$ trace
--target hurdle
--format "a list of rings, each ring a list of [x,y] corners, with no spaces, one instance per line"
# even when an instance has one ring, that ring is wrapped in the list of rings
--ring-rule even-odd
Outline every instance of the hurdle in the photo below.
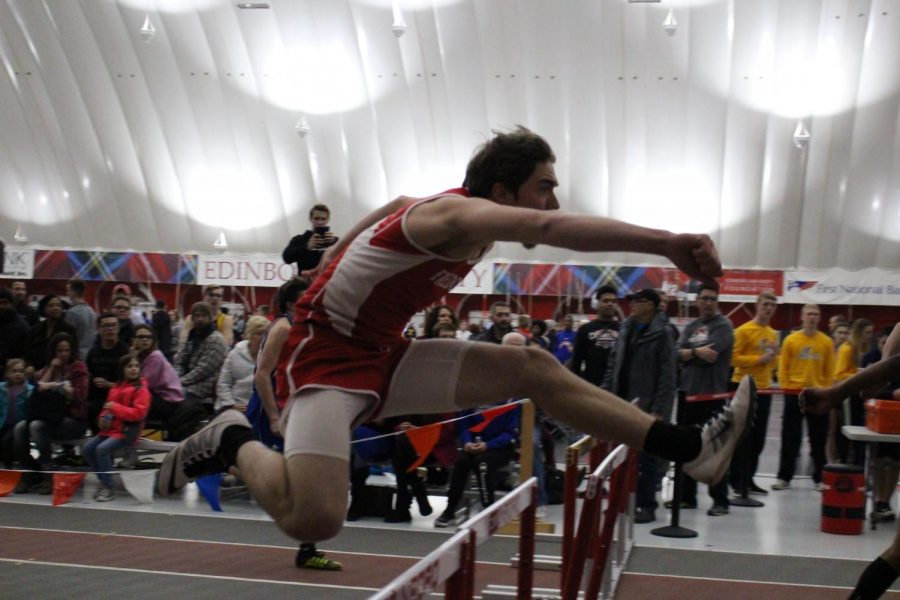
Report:
[[[535,525],[534,521],[537,502],[537,479],[533,477],[518,486],[495,503],[461,524],[452,537],[386,586],[379,592],[372,596],[372,600],[411,600],[423,598],[441,585],[445,584],[445,597],[451,600],[469,599],[474,597],[475,560],[477,548],[513,519],[521,515],[519,547],[520,564],[517,587],[514,591],[515,596],[524,600],[532,598]]]
[[[424,598],[441,585],[445,584],[445,597],[449,600],[461,600],[473,597],[469,591],[474,575],[474,561],[475,533],[470,530],[459,530],[449,539],[370,598],[370,600],[412,600]]]
[[[636,484],[637,452],[619,444],[603,461],[588,478],[587,488],[573,548],[568,552],[563,568],[562,600],[576,600],[585,582],[584,598],[588,600],[600,597],[611,598],[615,591],[633,546],[633,529],[634,491]],[[603,493],[603,483],[609,479],[608,496]]]
[[[585,436],[567,447],[564,481],[563,512],[562,555],[561,560],[557,560],[561,574],[560,587],[564,584],[565,565],[570,558],[572,546],[574,542],[577,507],[580,461],[582,453],[589,453],[589,470],[593,472],[609,453],[609,443],[598,443],[596,439],[590,436]]]

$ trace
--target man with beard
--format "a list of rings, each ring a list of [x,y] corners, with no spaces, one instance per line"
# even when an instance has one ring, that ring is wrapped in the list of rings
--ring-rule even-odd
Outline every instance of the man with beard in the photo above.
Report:
[[[616,343],[621,325],[617,319],[617,291],[613,286],[605,285],[597,289],[591,304],[597,312],[597,318],[581,326],[577,332],[571,366],[573,372],[596,386],[601,386],[607,369],[608,359]]]
[[[0,288],[0,365],[5,365],[7,360],[13,358],[25,359],[27,354],[30,340],[30,329],[28,325],[15,309],[14,295],[8,288]]]
[[[229,348],[234,342],[234,319],[224,311],[222,306],[224,298],[224,289],[221,285],[213,284],[204,287],[204,298],[202,302],[208,306],[211,312],[211,321],[214,327],[222,336]],[[193,326],[193,320],[192,315],[188,315],[185,319],[180,333],[179,348],[184,345]]]
[[[175,356],[175,366],[185,392],[185,403],[202,403],[211,413],[213,393],[219,373],[228,352],[228,346],[223,336],[214,326],[212,306],[204,302],[196,302],[191,309],[192,326],[182,350]]]
[[[473,341],[501,344],[503,337],[512,330],[512,325],[511,308],[508,302],[502,301],[497,301],[492,304],[490,317],[492,322],[492,326],[483,332],[470,338]]]
[[[26,285],[24,281],[13,281],[11,288],[14,299],[14,305],[16,311],[31,328],[38,323],[40,319],[39,312],[28,304],[28,297]]]

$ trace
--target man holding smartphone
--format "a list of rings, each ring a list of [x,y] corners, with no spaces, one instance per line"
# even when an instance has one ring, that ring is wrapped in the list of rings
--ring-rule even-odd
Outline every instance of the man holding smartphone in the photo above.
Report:
[[[325,250],[337,242],[339,238],[330,231],[328,224],[330,219],[330,210],[325,204],[316,204],[311,209],[309,215],[311,228],[302,234],[293,237],[288,245],[284,250],[282,256],[285,264],[297,263],[298,273],[302,275],[304,271],[309,271],[317,267]]]

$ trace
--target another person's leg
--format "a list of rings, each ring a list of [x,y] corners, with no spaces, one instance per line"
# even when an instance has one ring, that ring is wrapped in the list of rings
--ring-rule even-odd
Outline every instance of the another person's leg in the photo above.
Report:
[[[772,486],[774,490],[783,489],[793,479],[802,439],[802,416],[799,406],[798,395],[784,395],[784,409],[782,423],[780,460],[776,483]]]
[[[105,488],[112,490],[114,486],[114,480],[111,471],[114,471],[113,458],[113,453],[127,444],[126,440],[112,437],[98,437],[100,440],[95,449],[95,454],[97,465],[98,477]]]
[[[826,463],[826,444],[828,435],[829,421],[829,415],[806,414],[806,416],[810,446],[810,454],[813,464],[812,480],[817,487],[821,487],[823,469]]]
[[[766,439],[768,424],[771,408],[772,396],[768,394],[758,396],[756,417],[748,436],[748,440],[750,444],[749,459],[746,467],[747,471],[747,482],[752,493],[766,494],[767,492],[753,482],[758,468],[759,459],[764,449]],[[739,448],[736,452],[740,452]]]
[[[447,504],[446,508],[435,524],[437,526],[447,526],[453,519],[460,502],[470,473],[476,466],[476,456],[462,451],[454,464],[450,479],[450,482],[447,494]]]
[[[870,563],[861,575],[854,590],[847,600],[875,600],[881,597],[893,583],[900,573],[900,527],[899,525],[891,546],[880,556]]]

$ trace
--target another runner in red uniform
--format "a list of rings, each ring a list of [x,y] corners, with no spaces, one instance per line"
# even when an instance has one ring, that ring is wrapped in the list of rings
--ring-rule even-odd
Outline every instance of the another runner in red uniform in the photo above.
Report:
[[[253,495],[284,531],[300,540],[319,541],[335,536],[343,524],[348,498],[350,427],[374,416],[448,412],[485,405],[511,397],[529,397],[552,416],[587,433],[685,463],[685,471],[699,481],[716,482],[725,474],[735,445],[747,425],[754,405],[751,381],[742,382],[731,405],[700,429],[667,424],[577,377],[540,348],[468,343],[449,339],[403,341],[401,331],[411,317],[453,289],[495,241],[519,242],[529,247],[541,244],[581,251],[627,251],[663,255],[690,276],[710,283],[722,273],[716,250],[709,236],[649,229],[605,218],[558,212],[553,151],[542,137],[523,128],[497,135],[481,147],[469,163],[463,187],[423,199],[398,198],[365,218],[323,256],[314,284],[298,302],[296,321],[279,360],[291,396],[281,421],[285,444],[283,456],[254,441],[243,414],[227,410],[168,454],[161,467],[158,488],[161,495],[171,494],[202,474],[237,467]]]

